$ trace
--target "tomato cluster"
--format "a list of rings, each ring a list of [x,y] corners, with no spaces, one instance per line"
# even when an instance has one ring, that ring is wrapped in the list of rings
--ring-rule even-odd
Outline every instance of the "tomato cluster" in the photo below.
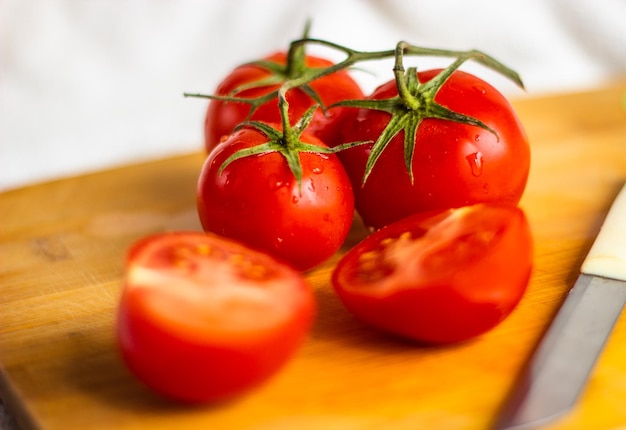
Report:
[[[510,314],[526,290],[532,267],[532,237],[526,217],[518,205],[529,174],[530,150],[521,124],[507,99],[484,80],[456,69],[465,61],[472,58],[517,80],[517,75],[482,52],[435,51],[439,54],[458,57],[448,68],[417,73],[413,68],[403,71],[403,55],[434,53],[402,42],[393,50],[368,54],[343,48],[348,58],[338,63],[303,54],[305,43],[333,44],[311,38],[294,42],[289,50],[235,68],[211,95],[205,123],[205,147],[208,155],[197,183],[197,209],[204,232],[165,233],[142,240],[128,253],[126,282],[118,315],[118,335],[124,358],[131,369],[146,384],[168,397],[191,402],[225,399],[249,390],[271,376],[286,362],[309,331],[316,306],[304,273],[327,261],[343,245],[356,214],[373,231],[342,257],[332,274],[332,286],[347,310],[369,325],[398,336],[431,344],[458,342],[477,337],[494,327]],[[366,97],[346,69],[361,60],[394,56],[394,77]]]

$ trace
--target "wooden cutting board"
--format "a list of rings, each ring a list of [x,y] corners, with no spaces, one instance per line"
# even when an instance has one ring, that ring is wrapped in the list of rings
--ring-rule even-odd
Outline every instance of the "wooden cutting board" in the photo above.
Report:
[[[568,291],[612,201],[626,177],[626,80],[591,92],[517,101],[515,105],[531,140],[533,158],[529,184],[521,204],[531,221],[536,245],[535,271],[524,301],[503,324],[477,340],[453,346],[423,347],[393,340],[364,327],[345,312],[329,288],[329,275],[337,257],[309,275],[319,301],[319,316],[310,337],[294,359],[272,380],[254,392],[229,404],[190,408],[160,400],[137,383],[124,367],[115,349],[113,327],[126,248],[139,237],[156,231],[200,228],[195,213],[195,182],[204,157],[200,153],[121,168],[15,190],[0,195],[0,385],[2,397],[24,428],[67,429],[325,429],[490,429],[518,373]],[[626,316],[617,326],[578,406],[551,429],[604,429],[626,424]],[[355,243],[365,232],[357,221],[346,246]]]

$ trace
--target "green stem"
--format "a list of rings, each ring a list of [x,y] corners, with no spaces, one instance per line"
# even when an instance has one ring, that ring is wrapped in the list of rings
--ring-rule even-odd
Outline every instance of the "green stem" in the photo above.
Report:
[[[305,45],[292,45],[288,48],[285,74],[288,79],[295,79],[305,73],[306,69],[306,54]],[[303,38],[308,38],[312,21],[307,20],[303,34]]]
[[[403,54],[407,45],[405,42],[399,42],[395,51],[395,62],[393,70],[394,72],[397,90],[400,98],[408,108],[415,110],[419,108],[420,104],[418,99],[411,92],[407,83],[407,78],[403,64]]]
[[[279,89],[277,97],[278,97],[278,106],[280,111],[282,126],[284,133],[288,134],[291,129],[291,125],[289,120],[288,109],[289,111],[289,106],[288,102],[286,98],[286,92],[290,89],[285,85]]]
[[[517,73],[492,57],[480,51],[476,50],[463,51],[421,47],[413,45],[405,41],[401,41],[397,44],[396,49],[370,52],[359,51],[322,39],[305,38],[292,41],[290,47],[295,47],[306,44],[315,44],[324,46],[344,52],[347,56],[344,60],[324,69],[320,70],[316,73],[310,76],[311,80],[317,79],[322,77],[350,67],[360,62],[376,60],[394,57],[397,55],[398,47],[402,47],[403,54],[413,56],[429,56],[450,57],[472,59],[482,65],[500,73],[515,83],[522,88],[524,88],[524,84]]]
[[[317,70],[292,86],[299,86],[320,78],[348,68],[360,62],[389,58],[394,56],[396,50],[390,50],[370,52],[359,51],[328,41],[322,39],[306,38],[291,41],[290,49],[294,47],[310,44],[315,44],[324,46],[341,51],[347,55],[345,59],[329,67]]]

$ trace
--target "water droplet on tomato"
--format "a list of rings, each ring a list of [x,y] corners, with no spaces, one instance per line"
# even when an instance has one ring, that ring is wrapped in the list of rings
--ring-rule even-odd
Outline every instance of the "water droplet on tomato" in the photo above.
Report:
[[[481,85],[477,85],[473,87],[473,88],[481,94],[484,95],[488,92],[487,91],[485,87]]]
[[[282,237],[277,236],[274,240],[274,244],[273,242],[274,248],[279,249],[281,246],[284,240]]]
[[[480,135],[478,134],[476,134],[474,138],[475,143],[476,142],[479,142],[480,140]]]
[[[286,184],[282,179],[281,179],[273,175],[269,177],[268,181],[268,185],[271,190],[275,191],[287,185]]]
[[[466,158],[470,166],[471,171],[474,176],[479,176],[482,174],[483,166],[483,162],[482,160],[483,156],[481,152],[476,152],[466,156]]]
[[[323,171],[323,167],[321,166],[316,166],[312,169],[312,173],[317,174],[321,174]]]
[[[299,202],[299,197],[297,195],[293,195],[292,197],[292,201],[295,205],[296,204]]]

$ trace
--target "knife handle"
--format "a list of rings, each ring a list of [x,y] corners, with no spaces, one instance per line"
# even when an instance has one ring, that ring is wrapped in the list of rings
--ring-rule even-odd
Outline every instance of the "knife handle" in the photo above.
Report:
[[[624,281],[626,281],[626,185],[624,185],[611,207],[606,217],[598,235],[582,265],[581,269],[581,273]]]

